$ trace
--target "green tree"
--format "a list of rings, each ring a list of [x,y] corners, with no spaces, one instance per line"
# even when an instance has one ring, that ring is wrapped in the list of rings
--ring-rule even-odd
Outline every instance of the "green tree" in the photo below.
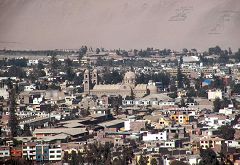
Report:
[[[69,163],[69,160],[70,156],[68,152],[66,151],[65,150],[63,157],[63,162],[65,163]]]
[[[146,165],[147,163],[147,158],[144,156],[142,155],[141,154],[137,163],[137,165]]]
[[[15,66],[11,66],[7,72],[6,71],[5,76],[9,77],[13,77],[26,78],[26,72],[20,67],[13,65]]]
[[[177,92],[173,92],[168,95],[168,96],[174,99],[177,98]]]
[[[200,149],[200,153],[201,159],[199,163],[199,165],[219,165],[219,160],[218,162],[216,153],[211,149],[210,148],[206,149]]]
[[[182,107],[186,107],[185,101],[184,98],[182,98],[179,105],[180,109]]]
[[[215,54],[216,55],[220,55],[222,51],[220,47],[218,46],[213,47],[209,48],[209,51],[208,51],[210,55]]]
[[[116,158],[115,158],[112,163],[112,165],[123,165],[123,162],[120,157]]]
[[[240,49],[237,49],[239,50],[235,53],[234,58],[237,62],[240,62]]]
[[[157,158],[152,158],[150,162],[151,165],[158,165],[158,163],[156,159]]]
[[[171,162],[170,165],[187,165],[189,164],[181,161],[175,160]]]
[[[27,124],[25,124],[24,127],[23,132],[23,136],[32,136],[32,134],[30,130],[30,126]]]
[[[233,88],[232,92],[238,94],[240,94],[240,84],[235,84],[233,87]]]
[[[78,155],[78,157],[79,165],[84,165],[84,159],[83,155],[79,150]]]
[[[99,54],[100,53],[100,49],[98,48],[96,48],[96,54]]]
[[[224,89],[224,85],[223,81],[220,77],[216,76],[214,76],[213,79],[214,79],[213,86],[214,88],[218,88],[223,90]]]
[[[187,92],[186,96],[189,97],[196,97],[197,95],[197,93],[193,87],[192,87],[188,89]]]
[[[60,65],[56,56],[56,54],[52,54],[54,55],[51,55],[50,61],[50,65],[51,71],[53,74],[53,76],[56,76],[57,74],[57,70]]]
[[[181,71],[180,67],[178,67],[177,74],[177,75],[178,88],[183,88],[183,75]]]
[[[179,66],[180,68],[183,63],[183,56],[180,56],[179,62]]]
[[[16,107],[16,94],[15,87],[11,88],[13,89],[9,89],[9,106],[10,118],[8,124],[9,128],[10,126],[11,133],[11,137],[14,137],[20,134],[20,130],[19,128],[18,121],[17,117],[15,113]]]
[[[115,71],[109,73],[109,72],[104,73],[102,79],[102,80],[104,83],[105,84],[116,84],[122,82],[123,78],[123,75],[117,71],[113,70]]]
[[[205,89],[201,88],[197,91],[197,96],[200,97],[208,98],[207,97],[208,95]]]
[[[213,111],[215,112],[219,112],[219,111],[221,108],[221,100],[218,98],[216,98],[213,103]]]
[[[80,163],[77,155],[76,151],[72,151],[71,154],[71,158],[70,165],[78,165]]]
[[[224,125],[218,128],[221,139],[222,138],[226,140],[233,140],[234,139],[235,129],[228,125]]]

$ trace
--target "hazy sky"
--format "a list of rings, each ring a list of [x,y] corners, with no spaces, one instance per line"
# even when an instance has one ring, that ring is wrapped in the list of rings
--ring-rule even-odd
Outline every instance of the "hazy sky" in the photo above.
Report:
[[[133,49],[150,47],[178,49],[187,48],[196,48],[202,50],[212,46],[219,45],[225,48],[231,47],[235,50],[240,47],[240,0],[0,0],[0,49],[68,49],[77,49],[82,45],[86,45],[96,47]]]

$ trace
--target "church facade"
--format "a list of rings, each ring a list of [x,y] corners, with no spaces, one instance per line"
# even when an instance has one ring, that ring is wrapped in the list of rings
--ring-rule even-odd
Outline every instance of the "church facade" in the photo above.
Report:
[[[99,84],[98,79],[98,72],[95,68],[90,74],[90,70],[85,70],[83,84],[84,82],[84,93],[92,95],[97,95],[95,96],[101,97],[105,95],[120,95],[124,98],[128,96],[133,96],[137,98],[140,98],[147,95],[152,94],[156,94],[157,92],[157,87],[153,85],[143,84],[136,84],[136,76],[134,72],[130,71],[126,72],[122,83],[116,84]]]

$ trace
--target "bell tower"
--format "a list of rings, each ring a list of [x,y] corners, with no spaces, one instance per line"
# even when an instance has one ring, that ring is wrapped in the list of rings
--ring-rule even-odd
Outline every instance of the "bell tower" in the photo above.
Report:
[[[90,74],[88,69],[86,69],[84,73],[84,81],[83,79],[84,83],[83,81],[84,85],[84,93],[88,93],[89,95],[90,91]]]
[[[98,83],[98,73],[97,69],[94,69],[92,73],[92,79],[91,77],[92,83],[93,85],[97,85]]]

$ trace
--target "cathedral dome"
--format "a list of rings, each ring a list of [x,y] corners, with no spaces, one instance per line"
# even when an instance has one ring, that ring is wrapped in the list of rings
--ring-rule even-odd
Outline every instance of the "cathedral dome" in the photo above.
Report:
[[[124,79],[134,79],[135,81],[136,77],[136,76],[134,72],[130,71],[129,71],[125,74]]]
[[[124,79],[124,83],[130,85],[132,89],[133,88],[135,87],[136,80],[136,76],[134,72],[130,71],[129,71],[125,74]]]
[[[156,86],[154,85],[148,85],[147,88],[149,90],[150,94],[157,94],[158,92],[157,93],[158,90]]]

